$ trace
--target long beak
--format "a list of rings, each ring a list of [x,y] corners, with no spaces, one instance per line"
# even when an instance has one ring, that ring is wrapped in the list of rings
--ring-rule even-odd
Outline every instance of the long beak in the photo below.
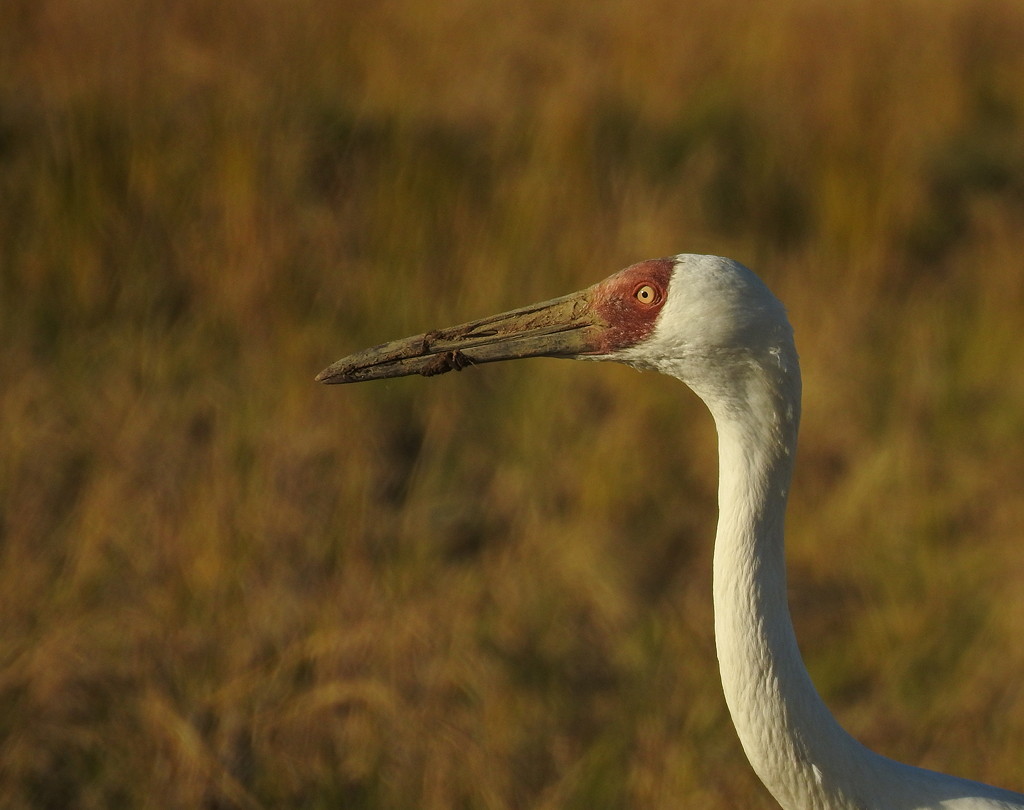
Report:
[[[317,375],[316,380],[329,384],[347,383],[417,374],[432,376],[476,364],[536,356],[571,357],[594,353],[600,345],[600,336],[609,326],[592,305],[593,287],[573,294],[460,325],[394,341],[355,353],[332,364]]]

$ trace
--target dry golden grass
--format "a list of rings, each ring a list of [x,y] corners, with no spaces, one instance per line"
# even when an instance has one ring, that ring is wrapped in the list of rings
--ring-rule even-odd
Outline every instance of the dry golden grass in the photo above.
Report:
[[[692,2],[448,2],[17,0],[0,6],[0,805],[7,807],[587,808],[773,807],[745,763],[718,689],[709,592],[716,472],[711,419],[678,383],[625,369],[539,361],[444,377],[328,390],[311,376],[335,357],[372,343],[567,292],[639,259],[685,251],[729,254],[757,268],[790,307],[806,369],[805,426],[790,526],[791,595],[798,634],[814,678],[843,723],[868,744],[898,758],[1024,790],[1024,543],[1024,376],[1017,371],[1024,318],[1024,10],[1016,0]]]

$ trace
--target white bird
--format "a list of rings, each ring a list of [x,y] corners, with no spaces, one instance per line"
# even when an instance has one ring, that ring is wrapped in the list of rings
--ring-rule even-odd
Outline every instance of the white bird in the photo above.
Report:
[[[343,383],[420,373],[427,376],[490,361],[535,356],[617,361],[682,379],[706,404],[715,419],[719,438],[719,517],[714,555],[713,586],[716,640],[723,690],[740,740],[751,765],[778,803],[787,810],[1024,810],[1023,794],[899,763],[867,749],[840,727],[817,693],[799,653],[787,603],[784,555],[784,519],[797,441],[801,396],[801,378],[792,330],[783,306],[753,272],[728,258],[685,254],[636,264],[581,292],[484,319],[377,346],[338,361],[316,376],[325,383]]]

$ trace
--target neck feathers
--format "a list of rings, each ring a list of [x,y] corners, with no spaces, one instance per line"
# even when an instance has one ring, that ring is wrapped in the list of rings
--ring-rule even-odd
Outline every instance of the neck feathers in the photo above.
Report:
[[[817,749],[855,744],[839,728],[816,693],[801,658],[793,630],[787,602],[784,545],[784,519],[793,465],[799,419],[800,378],[795,359],[789,363],[781,356],[750,364],[746,373],[729,377],[735,384],[728,393],[708,401],[719,431],[720,486],[719,497],[720,515],[714,557],[714,593],[717,648],[725,696],[746,755],[762,780],[783,806],[817,806],[810,797],[823,790],[824,755]]]
[[[720,511],[714,558],[714,589],[716,641],[724,692],[738,735],[754,770],[784,808],[921,810],[940,806],[949,810],[986,810],[1024,808],[1024,797],[981,784],[904,765],[871,752],[843,730],[818,695],[800,655],[788,607],[785,570],[784,519],[794,459],[799,418],[800,377],[796,359],[783,352],[765,362],[750,364],[748,373],[730,375],[735,384],[727,395],[708,402],[719,431]]]

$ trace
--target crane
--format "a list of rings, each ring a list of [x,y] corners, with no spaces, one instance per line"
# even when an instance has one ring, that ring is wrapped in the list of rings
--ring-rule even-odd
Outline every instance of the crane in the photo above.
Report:
[[[679,378],[703,400],[714,418],[719,438],[719,514],[713,561],[715,636],[724,695],[739,738],[751,766],[779,804],[787,810],[1024,810],[1024,794],[896,762],[864,747],[840,726],[816,691],[799,652],[787,602],[784,551],[784,520],[793,467],[801,408],[801,376],[792,331],[783,305],[755,274],[740,263],[723,257],[682,254],[635,264],[580,292],[467,323],[383,344],[338,360],[315,378],[324,383],[345,383],[415,374],[430,376],[482,363],[536,356],[619,362]]]

